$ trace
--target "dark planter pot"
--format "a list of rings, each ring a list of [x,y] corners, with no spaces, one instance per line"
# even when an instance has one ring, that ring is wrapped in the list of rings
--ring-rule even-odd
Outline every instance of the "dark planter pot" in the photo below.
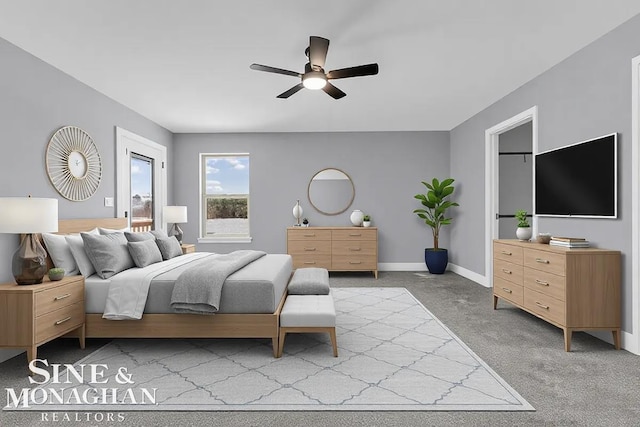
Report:
[[[448,253],[447,249],[440,248],[436,250],[432,248],[425,248],[425,262],[430,273],[435,274],[442,274],[445,272],[448,262]]]

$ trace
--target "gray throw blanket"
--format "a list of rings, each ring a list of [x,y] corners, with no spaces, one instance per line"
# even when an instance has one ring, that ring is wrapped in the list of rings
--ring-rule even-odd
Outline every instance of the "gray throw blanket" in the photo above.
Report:
[[[245,266],[266,254],[266,252],[250,250],[241,250],[213,257],[194,264],[192,268],[182,273],[175,282],[171,300],[171,308],[178,313],[205,314],[214,314],[219,310],[222,288],[227,277]]]

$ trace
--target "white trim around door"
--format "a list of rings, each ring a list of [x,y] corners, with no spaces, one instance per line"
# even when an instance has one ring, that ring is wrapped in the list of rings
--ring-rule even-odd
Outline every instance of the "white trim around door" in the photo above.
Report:
[[[640,237],[640,146],[640,55],[632,59],[632,165],[631,169],[632,173],[632,251],[631,255],[632,275],[632,333],[627,332],[622,334],[623,342],[623,348],[636,354],[640,354]]]
[[[537,105],[490,128],[485,131],[485,197],[486,201],[485,208],[485,276],[482,284],[487,287],[491,287],[492,281],[492,240],[498,237],[498,225],[495,217],[498,212],[498,144],[500,135],[516,127],[532,121],[532,147],[534,167],[534,184],[533,194],[535,194],[535,155],[538,151],[538,114]],[[534,236],[537,232],[537,219],[534,214],[532,221],[532,230]],[[535,196],[534,197],[533,204],[535,213]]]
[[[154,208],[154,217],[157,221],[158,228],[166,229],[166,225],[162,216],[162,209],[167,203],[167,148],[153,141],[119,127],[116,128],[116,217],[128,217],[130,223],[130,178],[130,161],[131,153],[136,153],[154,160],[154,198],[153,202]]]

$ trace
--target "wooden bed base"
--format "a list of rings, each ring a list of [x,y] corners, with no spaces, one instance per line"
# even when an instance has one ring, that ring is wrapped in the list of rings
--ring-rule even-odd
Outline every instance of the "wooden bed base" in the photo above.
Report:
[[[86,314],[86,338],[271,338],[274,357],[278,357],[279,337],[279,316],[286,297],[285,291],[275,312],[270,314],[226,314],[204,315],[182,314],[144,314],[141,320],[106,320],[102,318],[102,314]],[[119,229],[127,226],[127,218],[107,218],[101,219],[60,220],[58,234],[76,233],[90,230],[96,227]]]

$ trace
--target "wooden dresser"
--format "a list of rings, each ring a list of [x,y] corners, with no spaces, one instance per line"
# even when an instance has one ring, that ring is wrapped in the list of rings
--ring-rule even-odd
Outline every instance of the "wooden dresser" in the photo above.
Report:
[[[621,256],[619,251],[590,248],[565,248],[530,242],[523,242],[516,240],[495,240],[493,244],[493,308],[496,309],[498,297],[564,330],[565,351],[570,351],[572,331],[597,330],[607,330],[612,331],[615,348],[620,349],[621,307],[620,285],[621,277]]]
[[[59,281],[50,281],[45,277],[43,284],[29,285],[18,285],[14,283],[0,284],[0,347],[19,348],[27,351],[27,358],[29,362],[37,357],[37,347],[56,338],[77,329],[81,348],[85,345],[84,276],[68,276]]]
[[[287,253],[292,256],[294,268],[315,267],[325,268],[330,271],[372,271],[376,279],[378,275],[377,261],[378,257],[378,246],[377,227],[289,227],[287,231]]]

